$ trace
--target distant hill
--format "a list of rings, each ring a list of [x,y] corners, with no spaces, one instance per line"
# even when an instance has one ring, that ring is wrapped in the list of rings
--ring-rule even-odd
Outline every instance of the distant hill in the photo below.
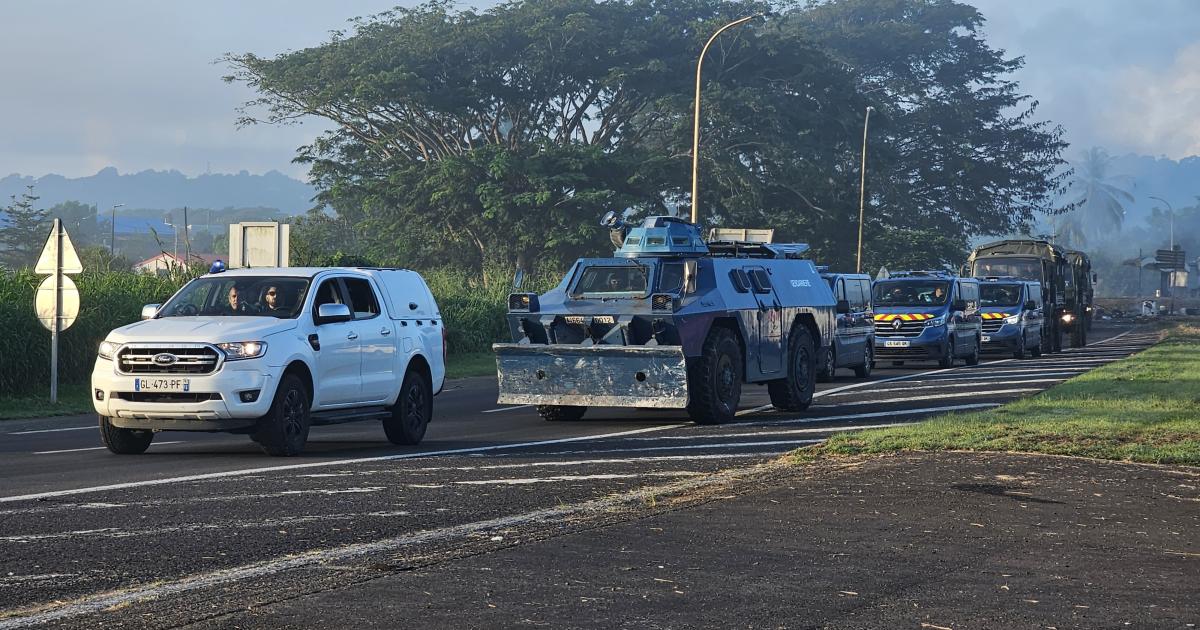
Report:
[[[310,200],[316,192],[307,184],[275,171],[256,176],[245,171],[235,174],[207,174],[190,177],[176,170],[162,171],[148,170],[132,174],[120,174],[116,168],[108,167],[89,177],[69,178],[53,174],[35,178],[14,174],[0,179],[0,204],[7,205],[11,196],[23,193],[27,185],[34,184],[34,194],[40,197],[37,205],[47,208],[65,201],[75,201],[97,206],[102,213],[118,203],[129,209],[164,210],[183,207],[220,209],[257,207],[277,209],[281,214],[294,215],[305,213],[314,203]]]
[[[1148,216],[1152,207],[1164,207],[1162,203],[1148,197],[1155,196],[1165,199],[1176,209],[1195,205],[1200,194],[1200,156],[1187,157],[1177,161],[1162,157],[1128,154],[1120,156],[1114,156],[1109,171],[1115,182],[1133,195],[1134,203],[1127,208],[1126,223],[1139,224]]]

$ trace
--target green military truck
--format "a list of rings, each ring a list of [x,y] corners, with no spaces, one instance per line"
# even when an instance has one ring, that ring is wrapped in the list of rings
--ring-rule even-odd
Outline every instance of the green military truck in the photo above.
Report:
[[[1067,328],[1070,332],[1072,346],[1079,347],[1086,345],[1087,333],[1092,327],[1094,312],[1094,284],[1096,277],[1092,269],[1090,259],[1086,253],[1076,250],[1066,250],[1066,256],[1070,270],[1066,280],[1067,286],[1068,313],[1072,316]]]
[[[1046,240],[1030,239],[1009,239],[985,244],[975,248],[968,259],[969,275],[978,278],[1001,277],[1011,277],[1040,282],[1042,290],[1042,352],[1058,352],[1062,350],[1062,336],[1075,319],[1068,296],[1067,285],[1068,277],[1073,277],[1074,271],[1064,250]]]

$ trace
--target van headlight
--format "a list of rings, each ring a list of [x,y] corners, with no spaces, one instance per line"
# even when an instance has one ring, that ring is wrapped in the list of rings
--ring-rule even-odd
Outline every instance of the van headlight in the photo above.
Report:
[[[945,325],[946,321],[946,316],[942,315],[926,321],[925,326],[928,327],[937,327]]]
[[[1004,324],[1018,324],[1020,321],[1020,315],[1012,315],[1004,318]]]
[[[263,356],[267,348],[266,342],[258,341],[246,341],[244,342],[219,343],[215,345],[226,355],[226,361],[240,360],[256,358]]]
[[[105,340],[99,346],[98,355],[101,359],[112,360],[120,345],[119,343],[109,341]]]

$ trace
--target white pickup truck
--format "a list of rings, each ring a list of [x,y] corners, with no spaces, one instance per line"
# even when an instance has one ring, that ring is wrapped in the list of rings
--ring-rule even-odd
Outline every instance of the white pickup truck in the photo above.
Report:
[[[421,441],[432,415],[432,397],[442,389],[445,373],[446,329],[434,298],[420,274],[409,270],[340,268],[262,268],[222,271],[218,264],[213,271],[188,283],[164,304],[144,306],[141,321],[113,330],[101,345],[91,378],[93,399],[104,444],[115,454],[144,453],[159,430],[247,433],[270,455],[291,456],[302,452],[311,426],[371,418],[381,419],[387,438],[395,444],[414,445]]]

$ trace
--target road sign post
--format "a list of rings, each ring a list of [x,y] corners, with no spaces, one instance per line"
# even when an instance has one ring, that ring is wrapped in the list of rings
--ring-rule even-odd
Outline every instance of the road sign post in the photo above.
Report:
[[[51,331],[51,368],[50,403],[57,403],[58,375],[58,335],[74,322],[79,310],[79,294],[74,284],[66,274],[82,272],[82,264],[60,220],[56,218],[53,222],[53,227],[35,267],[35,273],[50,274],[39,286],[35,301],[35,310],[40,322]]]

